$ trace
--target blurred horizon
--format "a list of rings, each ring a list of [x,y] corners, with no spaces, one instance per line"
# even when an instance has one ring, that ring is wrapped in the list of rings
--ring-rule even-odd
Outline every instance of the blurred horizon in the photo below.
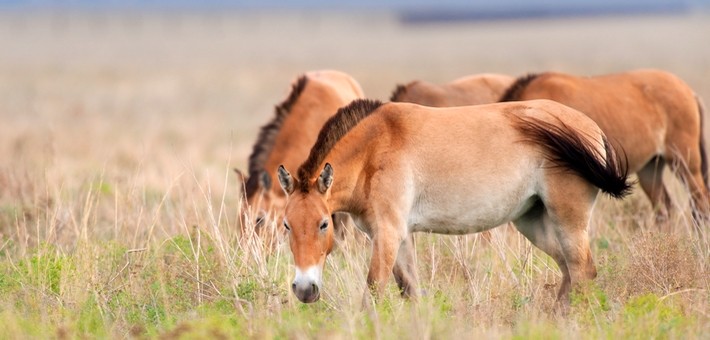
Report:
[[[277,10],[290,11],[294,10],[379,11],[395,12],[403,22],[412,23],[463,21],[478,21],[541,18],[554,18],[623,15],[666,14],[677,14],[710,10],[710,0],[631,0],[622,2],[611,0],[537,0],[533,1],[517,0],[492,0],[471,2],[463,0],[445,0],[434,2],[427,0],[393,0],[389,1],[365,0],[349,0],[334,2],[326,0],[308,0],[292,1],[274,0],[252,1],[240,0],[236,1],[218,0],[153,0],[149,1],[131,0],[70,0],[66,1],[48,0],[0,0],[0,11],[41,12],[91,11],[106,12],[175,12]]]
[[[370,9],[382,9],[405,10],[431,8],[448,9],[488,9],[547,8],[627,8],[632,7],[645,8],[684,8],[705,7],[710,5],[710,0],[629,0],[623,1],[605,0],[481,0],[474,2],[463,0],[443,0],[439,1],[423,0],[391,0],[387,1],[367,0],[344,0],[336,2],[325,0],[300,0],[296,1],[270,0],[253,1],[247,0],[147,0],[61,0],[0,0],[0,8],[53,9],[124,9],[128,8],[141,9],[207,9],[211,8],[258,9]]]

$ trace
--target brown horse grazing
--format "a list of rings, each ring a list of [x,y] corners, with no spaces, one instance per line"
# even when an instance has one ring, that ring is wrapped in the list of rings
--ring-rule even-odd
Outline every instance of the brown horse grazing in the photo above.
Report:
[[[363,92],[359,84],[350,76],[342,72],[332,70],[311,71],[296,79],[287,98],[275,108],[275,116],[270,122],[262,127],[249,159],[249,174],[243,178],[247,213],[242,215],[254,218],[253,224],[258,229],[271,219],[281,219],[275,215],[281,213],[285,204],[285,196],[282,190],[272,190],[272,177],[281,163],[295,168],[306,157],[322,126],[338,109],[355,99],[363,97]],[[242,223],[242,232],[244,232],[244,226],[248,223]]]
[[[423,81],[415,81],[411,82],[406,85],[398,85],[392,94],[390,100],[393,102],[406,102],[435,107],[444,107],[473,105],[493,103],[497,102],[505,91],[516,79],[507,75],[493,74],[478,74],[459,78],[447,84],[442,85],[438,85]]]
[[[278,179],[287,196],[284,219],[296,268],[292,289],[300,301],[308,303],[319,300],[322,284],[321,280],[325,259],[333,245],[331,212],[348,212],[372,241],[372,253],[367,283],[375,297],[381,293],[392,272],[404,296],[413,296],[417,290],[417,279],[409,233],[418,231],[451,234],[475,233],[512,221],[520,232],[557,262],[564,277],[557,298],[565,301],[571,286],[596,275],[589,246],[588,224],[599,188],[615,197],[623,197],[629,188],[624,170],[599,127],[582,113],[555,102],[546,100],[447,108],[434,108],[406,103],[388,103],[366,100],[357,100],[342,109],[325,124],[307,158],[294,177],[283,166],[278,169]]]
[[[693,215],[697,222],[700,214],[708,210],[708,167],[705,154],[702,123],[703,113],[701,101],[689,86],[673,74],[657,70],[637,70],[624,73],[592,77],[580,77],[552,72],[521,77],[505,93],[501,101],[540,99],[551,99],[584,112],[600,126],[616,149],[623,148],[627,154],[629,171],[637,173],[641,187],[653,203],[659,218],[666,219],[671,205],[670,198],[662,181],[662,172],[666,165],[675,168],[681,180],[688,186],[693,202]]]

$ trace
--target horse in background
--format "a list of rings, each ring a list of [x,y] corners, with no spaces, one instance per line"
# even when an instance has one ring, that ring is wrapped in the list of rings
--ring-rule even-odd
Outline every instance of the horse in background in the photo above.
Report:
[[[445,107],[474,105],[494,103],[498,101],[506,90],[513,84],[516,78],[505,75],[497,74],[477,74],[459,78],[449,83],[440,85],[420,80],[413,81],[405,85],[398,85],[392,93],[390,101],[395,102],[406,102],[435,107]]]
[[[322,126],[339,108],[364,95],[359,83],[346,73],[333,70],[309,71],[293,81],[291,90],[286,99],[276,106],[274,116],[260,131],[249,158],[247,175],[236,169],[237,174],[241,176],[244,184],[244,202],[242,212],[241,230],[243,235],[255,232],[259,234],[263,233],[261,229],[272,221],[280,219],[286,199],[282,190],[273,188],[272,179],[279,165],[295,167],[307,156]],[[347,221],[346,216],[338,216],[343,223]],[[253,226],[255,230],[247,230],[247,226]]]
[[[663,169],[670,167],[681,181],[688,187],[692,200],[693,217],[698,224],[702,218],[707,218],[708,206],[708,171],[703,132],[703,106],[701,100],[687,84],[675,75],[661,70],[644,69],[621,73],[589,77],[581,77],[562,73],[550,72],[522,76],[505,92],[500,101],[521,101],[535,99],[551,99],[576,109],[586,114],[600,126],[614,147],[625,151],[629,171],[637,174],[640,186],[652,202],[658,220],[667,221],[672,203],[662,178]]]
[[[311,151],[294,176],[283,166],[279,167],[278,178],[287,198],[283,223],[287,231],[296,269],[292,290],[301,302],[309,303],[317,301],[323,288],[322,275],[326,258],[333,248],[332,212],[347,212],[372,241],[372,249],[367,284],[375,297],[381,294],[392,273],[404,297],[416,296],[418,281],[410,232],[427,232],[450,234],[464,234],[484,231],[511,221],[525,237],[555,260],[563,275],[557,301],[567,302],[571,287],[597,276],[589,245],[589,222],[599,189],[615,197],[623,197],[629,189],[625,170],[600,128],[588,117],[579,111],[549,100],[444,108],[433,108],[407,103],[382,103],[369,100],[357,100],[343,108],[324,125]],[[370,294],[366,293],[364,302],[368,303]]]

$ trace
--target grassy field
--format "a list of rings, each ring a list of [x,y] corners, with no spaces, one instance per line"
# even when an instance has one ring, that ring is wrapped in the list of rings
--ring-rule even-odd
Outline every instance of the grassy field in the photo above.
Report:
[[[552,308],[560,275],[555,263],[508,226],[496,229],[490,242],[475,235],[456,237],[420,234],[416,238],[418,265],[424,296],[417,304],[400,299],[393,281],[374,314],[361,310],[369,252],[368,241],[354,230],[328,259],[322,301],[312,305],[299,304],[288,288],[294,273],[287,244],[268,250],[254,238],[239,241],[240,185],[230,169],[244,167],[259,126],[272,117],[274,105],[284,97],[292,78],[309,69],[336,68],[354,75],[369,96],[385,100],[395,84],[419,78],[441,83],[469,73],[494,72],[516,75],[551,69],[581,74],[598,74],[645,67],[662,68],[678,74],[710,102],[710,17],[706,14],[412,26],[400,24],[395,16],[381,13],[247,13],[0,13],[0,329],[0,338],[326,338],[684,338],[707,338],[710,334],[710,237],[705,224],[700,235],[693,233],[685,189],[667,173],[676,207],[670,232],[660,232],[646,198],[637,192],[622,203],[601,197],[591,227],[592,249],[600,276],[573,297],[570,312],[562,317]]]

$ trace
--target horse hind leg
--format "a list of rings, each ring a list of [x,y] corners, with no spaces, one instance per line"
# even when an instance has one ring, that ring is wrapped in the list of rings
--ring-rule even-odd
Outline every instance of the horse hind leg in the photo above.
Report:
[[[594,279],[597,275],[596,267],[593,262],[588,231],[591,212],[599,190],[587,183],[578,183],[579,179],[571,178],[566,174],[567,179],[560,179],[557,183],[562,184],[550,192],[546,206],[546,213],[543,217],[543,223],[554,232],[569,272],[570,286],[574,287],[586,281]],[[566,298],[565,302],[569,301],[569,286],[565,292],[561,288],[559,298]]]
[[[589,238],[587,229],[585,223],[573,224],[562,224],[551,218],[549,223],[554,225],[562,253],[564,257],[569,273],[569,283],[564,291],[561,287],[557,300],[566,299],[562,301],[569,302],[569,297],[570,287],[579,285],[583,282],[594,279],[597,275],[597,271],[592,259],[591,250],[589,246]]]
[[[573,174],[552,172],[547,175],[546,183],[548,183],[546,197],[540,200],[527,215],[515,222],[519,230],[538,247],[552,257],[558,264],[563,274],[563,280],[558,293],[558,303],[568,304],[570,290],[581,283],[595,278],[597,274],[592,258],[589,243],[588,229],[591,212],[599,190],[587,182],[580,182],[580,178]]]
[[[700,226],[703,221],[707,221],[710,216],[707,215],[710,207],[710,203],[708,200],[708,190],[703,181],[702,174],[698,171],[688,170],[690,171],[681,170],[681,176],[688,187],[691,195],[692,205],[692,215],[695,222]]]
[[[554,229],[550,226],[549,217],[544,206],[539,200],[528,212],[518,219],[513,222],[514,226],[534,245],[550,256],[557,263],[562,275],[562,280],[557,297],[558,302],[568,295],[571,283],[571,278],[564,255],[556,236]]]
[[[702,171],[700,150],[689,148],[690,151],[686,154],[669,152],[666,156],[670,164],[672,164],[676,174],[681,181],[686,185],[690,193],[692,202],[692,212],[694,221],[700,225],[703,221],[707,221],[709,217],[708,212],[710,208],[710,203],[708,199],[708,189],[706,186]]]
[[[649,162],[640,170],[637,173],[639,184],[652,203],[654,209],[657,222],[664,225],[668,223],[670,211],[672,206],[672,202],[663,181],[663,172],[666,166],[665,160],[661,157],[656,157]]]

